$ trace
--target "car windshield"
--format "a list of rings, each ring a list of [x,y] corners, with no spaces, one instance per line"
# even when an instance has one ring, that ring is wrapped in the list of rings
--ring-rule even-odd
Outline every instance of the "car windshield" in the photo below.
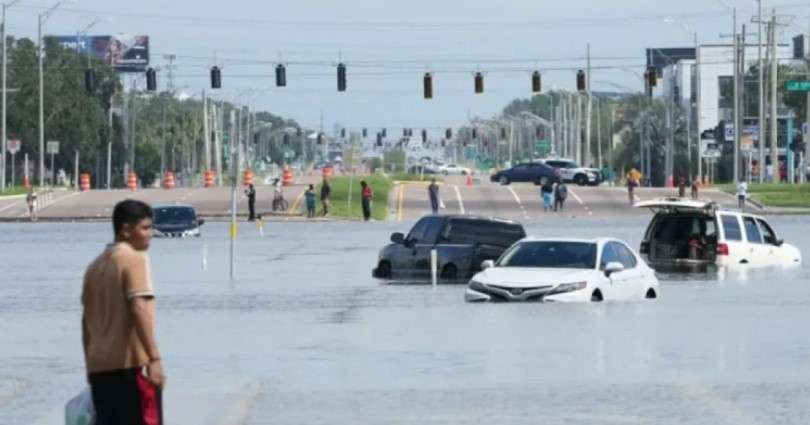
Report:
[[[501,258],[498,263],[498,267],[560,268],[594,269],[596,265],[596,244],[584,242],[548,241],[533,241],[519,243],[508,250]]]
[[[192,208],[184,207],[159,207],[154,209],[154,220],[155,224],[176,224],[196,221],[196,216],[194,211]]]

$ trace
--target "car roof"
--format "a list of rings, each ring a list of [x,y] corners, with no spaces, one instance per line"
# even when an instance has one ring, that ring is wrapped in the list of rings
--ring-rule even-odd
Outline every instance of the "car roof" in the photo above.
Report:
[[[706,214],[713,214],[717,213],[728,214],[737,214],[755,217],[762,219],[762,217],[757,215],[733,209],[724,208],[713,201],[697,201],[674,197],[664,197],[646,201],[638,202],[634,204],[634,208],[649,208],[657,213],[665,212],[669,213],[686,212],[698,212]]]
[[[626,245],[630,245],[625,242],[619,239],[611,237],[601,237],[589,239],[579,238],[569,238],[561,237],[557,238],[551,237],[540,237],[528,236],[517,242],[566,242],[589,243],[593,243],[599,245],[603,244],[607,242],[621,242]]]
[[[170,204],[168,203],[151,205],[153,209],[162,208],[170,208],[174,207],[187,208],[195,209],[194,208],[191,204],[182,203],[179,202]]]
[[[430,217],[437,217],[451,219],[459,219],[475,221],[481,221],[496,222],[504,224],[517,225],[522,227],[521,223],[513,220],[497,218],[498,217],[486,217],[473,215],[463,214],[450,214],[446,215],[427,215],[421,218]]]

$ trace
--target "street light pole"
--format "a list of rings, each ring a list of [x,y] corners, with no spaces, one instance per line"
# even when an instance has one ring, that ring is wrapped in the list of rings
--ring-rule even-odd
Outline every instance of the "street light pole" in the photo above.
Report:
[[[45,145],[44,136],[44,93],[43,58],[44,52],[42,34],[43,25],[45,24],[53,11],[57,9],[63,2],[59,1],[46,11],[38,15],[38,59],[39,81],[39,169],[38,178],[40,187],[44,186],[44,149]]]
[[[0,22],[0,35],[2,38],[2,133],[0,141],[2,145],[2,160],[0,160],[0,168],[2,171],[0,178],[0,192],[6,189],[6,172],[7,166],[6,162],[7,126],[7,45],[5,27],[6,29],[6,10],[21,0],[15,0],[8,3],[2,3],[2,22]]]

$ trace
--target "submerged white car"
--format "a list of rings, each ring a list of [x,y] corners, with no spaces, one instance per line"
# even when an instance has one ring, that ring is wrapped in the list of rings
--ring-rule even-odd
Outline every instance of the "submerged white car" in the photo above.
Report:
[[[694,201],[677,198],[661,198],[634,204],[638,208],[649,208],[655,213],[641,242],[640,251],[652,267],[659,271],[704,271],[720,268],[730,269],[799,266],[803,259],[798,248],[783,241],[764,217],[743,212],[723,209],[713,202]]]
[[[610,300],[634,300],[653,299],[658,297],[659,283],[653,270],[625,243],[617,239],[605,238],[590,240],[525,238],[508,249],[497,262],[486,261],[482,264],[483,270],[472,277],[465,293],[466,302],[513,301],[599,302]]]

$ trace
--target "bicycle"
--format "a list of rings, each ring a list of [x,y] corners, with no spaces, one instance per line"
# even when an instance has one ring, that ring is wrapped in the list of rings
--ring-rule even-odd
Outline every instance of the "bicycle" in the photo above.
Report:
[[[281,197],[274,198],[272,202],[272,211],[274,212],[279,211],[284,212],[285,210],[286,212],[289,207],[287,200],[282,197],[284,196],[279,196]]]

